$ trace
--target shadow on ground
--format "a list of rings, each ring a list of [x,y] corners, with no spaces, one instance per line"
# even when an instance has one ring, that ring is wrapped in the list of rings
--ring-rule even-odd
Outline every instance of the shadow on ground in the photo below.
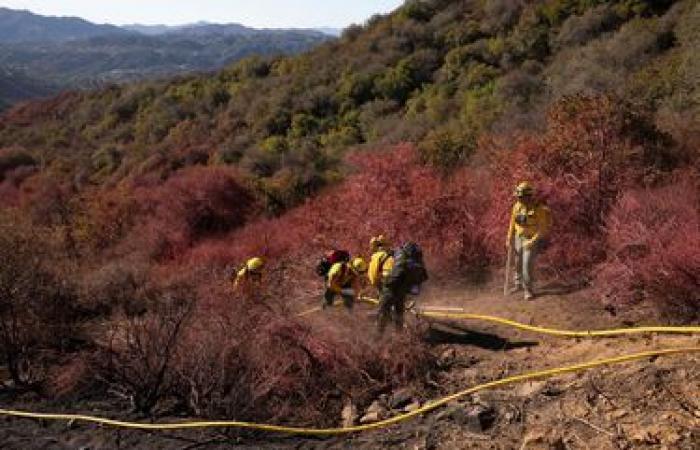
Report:
[[[494,334],[474,331],[462,326],[451,324],[443,324],[433,323],[430,327],[427,338],[428,342],[433,345],[446,344],[475,346],[486,350],[499,351],[533,347],[538,345],[538,342],[532,341],[512,341]]]
[[[546,284],[540,287],[536,290],[537,297],[546,296],[553,296],[573,294],[574,293],[582,290],[585,288],[585,284],[581,282],[567,283],[562,282],[558,281],[554,281]]]

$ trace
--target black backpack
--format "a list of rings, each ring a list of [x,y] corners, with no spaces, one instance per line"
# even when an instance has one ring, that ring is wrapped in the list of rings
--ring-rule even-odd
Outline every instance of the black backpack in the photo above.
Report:
[[[340,262],[350,262],[350,253],[345,250],[337,250],[337,249],[329,252],[320,260],[316,267],[316,272],[318,276],[325,277],[328,273],[334,264]]]
[[[423,254],[421,249],[415,242],[407,242],[395,252],[395,260],[400,262],[398,265],[402,267],[405,272],[405,280],[409,286],[419,286],[423,283],[428,280],[428,274],[423,261]]]

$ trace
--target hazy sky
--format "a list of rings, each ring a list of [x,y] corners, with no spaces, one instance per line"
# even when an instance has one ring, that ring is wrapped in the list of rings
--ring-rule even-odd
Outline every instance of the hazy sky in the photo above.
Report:
[[[235,22],[254,27],[309,27],[326,26],[342,28],[352,23],[361,23],[375,13],[387,13],[404,2],[400,0],[190,0],[130,0],[112,1],[90,0],[0,0],[0,6],[16,9],[27,9],[38,14],[60,16],[78,16],[97,23],[128,24],[133,23],[170,25],[206,21],[222,23],[227,22]]]

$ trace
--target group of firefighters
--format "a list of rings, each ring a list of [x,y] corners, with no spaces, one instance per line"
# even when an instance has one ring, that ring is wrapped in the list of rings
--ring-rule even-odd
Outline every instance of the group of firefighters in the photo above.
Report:
[[[369,285],[377,291],[379,302],[378,329],[381,333],[392,320],[397,329],[402,329],[407,295],[418,295],[421,285],[428,277],[423,261],[422,252],[419,246],[410,241],[394,251],[384,235],[371,238],[369,263],[362,257],[351,258],[347,252],[333,251],[323,259],[322,268],[316,270],[324,276],[325,291],[323,298],[323,308],[333,305],[334,299],[340,295],[346,308],[350,311],[361,294],[365,276]],[[507,252],[514,253],[516,261],[514,283],[509,292],[523,292],[525,301],[534,299],[533,278],[534,263],[538,255],[546,246],[552,221],[549,208],[537,198],[534,187],[526,181],[517,185],[514,193],[516,200],[511,212],[506,244]],[[236,275],[234,285],[237,290],[261,284],[265,262],[260,256],[248,260],[245,265]]]

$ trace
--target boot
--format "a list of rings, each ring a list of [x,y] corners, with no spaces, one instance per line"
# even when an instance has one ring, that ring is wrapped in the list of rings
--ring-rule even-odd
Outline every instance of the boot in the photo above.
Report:
[[[508,293],[510,294],[514,294],[522,291],[523,289],[522,285],[518,284],[516,284],[509,289]]]

